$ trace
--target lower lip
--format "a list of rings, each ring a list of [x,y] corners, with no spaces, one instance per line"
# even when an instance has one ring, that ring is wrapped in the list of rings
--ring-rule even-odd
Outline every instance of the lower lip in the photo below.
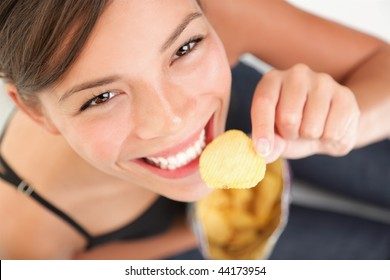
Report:
[[[174,170],[163,169],[159,168],[147,163],[142,159],[135,160],[135,162],[150,171],[161,177],[172,179],[177,179],[186,177],[198,171],[199,167],[199,156],[186,165],[178,168]],[[209,122],[206,126],[206,145],[212,141],[213,137],[213,116]]]

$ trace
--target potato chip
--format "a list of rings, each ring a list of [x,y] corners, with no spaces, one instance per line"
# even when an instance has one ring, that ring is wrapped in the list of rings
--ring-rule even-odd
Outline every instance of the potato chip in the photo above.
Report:
[[[264,158],[257,154],[253,147],[251,139],[244,133],[238,130],[230,130],[214,139],[211,143],[207,145],[200,158],[200,173],[203,180],[209,188],[215,189],[236,188],[238,189],[251,188],[255,186],[263,179],[266,168],[266,163]]]
[[[259,240],[259,237],[256,229],[247,229],[249,230],[244,230],[237,232],[227,246],[231,251],[238,250],[242,250],[246,248],[246,246],[247,246],[256,242]]]
[[[208,248],[208,251],[210,255],[211,259],[222,260],[230,260],[234,259],[230,253],[226,251],[226,249],[220,246],[216,246],[213,244],[211,242]]]
[[[215,189],[208,196],[201,200],[196,202],[195,212],[198,224],[201,228],[202,236],[207,242],[203,243],[206,256],[211,259],[224,259],[228,260],[237,259],[257,259],[266,257],[274,243],[273,235],[278,234],[277,231],[281,224],[282,210],[282,194],[284,186],[283,173],[283,160],[279,160],[267,165],[267,172],[261,182],[254,188],[242,189]]]
[[[231,238],[233,234],[233,230],[229,224],[228,220],[226,219],[225,214],[221,211],[217,211],[210,209],[210,211],[204,211],[203,212],[201,208],[198,212],[198,216],[202,221],[203,226],[205,230],[208,234],[208,238],[210,242],[214,242],[218,244],[224,244],[228,243]]]
[[[249,207],[253,204],[252,202],[254,198],[253,192],[249,190],[246,191],[242,189],[227,189],[225,190],[230,196],[230,203],[232,208],[235,209],[240,209],[249,211]]]
[[[274,176],[273,173],[268,173],[267,171],[267,175],[255,189],[256,191],[257,203],[254,204],[254,210],[256,217],[257,223],[260,228],[265,227],[271,217],[270,214],[276,202],[281,199],[282,186],[283,182],[282,183],[282,178]]]
[[[234,211],[230,210],[226,215],[226,216],[229,221],[232,228],[236,230],[244,229],[253,228],[253,225],[255,225],[257,221],[256,220],[256,216],[251,213],[244,211],[240,209],[234,209]]]

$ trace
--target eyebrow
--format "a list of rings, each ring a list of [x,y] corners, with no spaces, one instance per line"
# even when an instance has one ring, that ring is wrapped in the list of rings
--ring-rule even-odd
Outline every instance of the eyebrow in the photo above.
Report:
[[[66,91],[64,95],[63,95],[59,98],[58,103],[60,103],[75,93],[78,92],[88,89],[89,89],[102,86],[118,81],[121,77],[118,75],[112,75],[114,76],[110,76],[99,79],[94,80],[79,84]]]
[[[164,44],[163,44],[161,49],[162,53],[164,51],[172,45],[189,24],[192,21],[197,18],[202,16],[203,14],[199,12],[195,12],[186,16],[182,22],[176,28],[168,38]]]
[[[94,80],[85,82],[75,86],[68,90],[59,98],[58,103],[60,103],[74,94],[74,93],[97,87],[103,86],[117,81],[120,79],[120,75],[114,75],[112,76],[106,77],[99,79]],[[186,16],[183,21],[179,24],[164,43],[161,48],[161,53],[167,49],[174,43],[189,24],[192,21],[197,18],[202,16],[203,14],[199,12],[195,12]]]

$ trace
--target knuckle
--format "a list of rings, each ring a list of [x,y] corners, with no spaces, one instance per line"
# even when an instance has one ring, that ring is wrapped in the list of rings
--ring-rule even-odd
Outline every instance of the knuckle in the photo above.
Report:
[[[354,118],[355,120],[359,120],[361,116],[361,112],[359,107],[357,107],[354,113]]]
[[[286,72],[286,80],[288,80],[289,84],[293,85],[297,88],[306,88],[308,87],[311,80],[312,71],[311,70],[307,65],[303,64],[296,64]]]
[[[290,79],[293,80],[300,82],[302,82],[302,79],[306,78],[310,78],[313,72],[307,65],[300,63],[295,65],[290,69]]]
[[[348,129],[344,126],[337,125],[333,125],[333,126],[326,128],[321,138],[321,140],[331,143],[336,143],[343,140],[348,133],[345,132],[347,132],[346,129]]]
[[[338,157],[339,156],[344,156],[348,154],[352,149],[354,144],[349,141],[339,141],[335,146],[335,151]]]
[[[329,154],[333,156],[344,156],[348,154],[354,147],[355,142],[352,140],[356,138],[351,137],[351,135],[347,135],[338,140],[329,141],[325,142],[327,143],[327,149]]]
[[[305,126],[301,128],[300,133],[301,137],[308,139],[319,139],[322,135],[322,130],[316,127],[310,126]]]
[[[311,72],[311,70],[307,65],[302,63],[297,63],[299,64],[295,64],[292,68],[292,71],[297,74],[308,74],[306,73]]]
[[[353,108],[354,106],[352,105],[356,105],[355,107],[357,107],[357,103],[355,96],[351,90],[347,87],[343,86],[340,86],[340,90],[338,91],[337,92],[337,101],[342,103],[350,108]]]
[[[277,120],[279,125],[284,126],[292,127],[294,126],[298,126],[298,125],[300,122],[301,117],[298,114],[294,113],[281,113],[277,115]]]
[[[321,90],[321,94],[329,92],[328,93],[334,88],[332,87],[335,83],[335,82],[331,76],[325,73],[318,73],[316,77],[315,84],[315,88],[319,90]]]
[[[337,130],[332,130],[334,131],[327,131],[323,134],[322,139],[323,141],[331,143],[336,143],[340,140],[342,136],[342,132]]]
[[[321,84],[331,84],[335,82],[334,80],[329,74],[321,72],[317,74],[317,81]]]
[[[324,97],[327,99],[329,98],[326,96],[329,96],[335,93],[335,87],[336,83],[331,76],[325,73],[317,73],[312,83],[312,92],[318,96]]]
[[[264,74],[262,79],[267,80],[271,80],[278,79],[280,77],[281,73],[281,71],[276,69],[272,69],[270,70]]]

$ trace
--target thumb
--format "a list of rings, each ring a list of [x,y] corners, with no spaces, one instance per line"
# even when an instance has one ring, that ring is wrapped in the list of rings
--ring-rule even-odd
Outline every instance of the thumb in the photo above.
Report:
[[[272,153],[273,149],[273,137],[269,135],[265,136],[266,135],[262,136],[258,134],[257,135],[257,136],[252,135],[252,140],[254,144],[254,147],[257,153],[260,155],[264,157],[267,157]]]
[[[275,134],[272,151],[266,156],[266,162],[269,163],[270,163],[276,160],[281,157],[284,152],[286,148],[287,144],[286,140],[281,137],[277,134]]]

